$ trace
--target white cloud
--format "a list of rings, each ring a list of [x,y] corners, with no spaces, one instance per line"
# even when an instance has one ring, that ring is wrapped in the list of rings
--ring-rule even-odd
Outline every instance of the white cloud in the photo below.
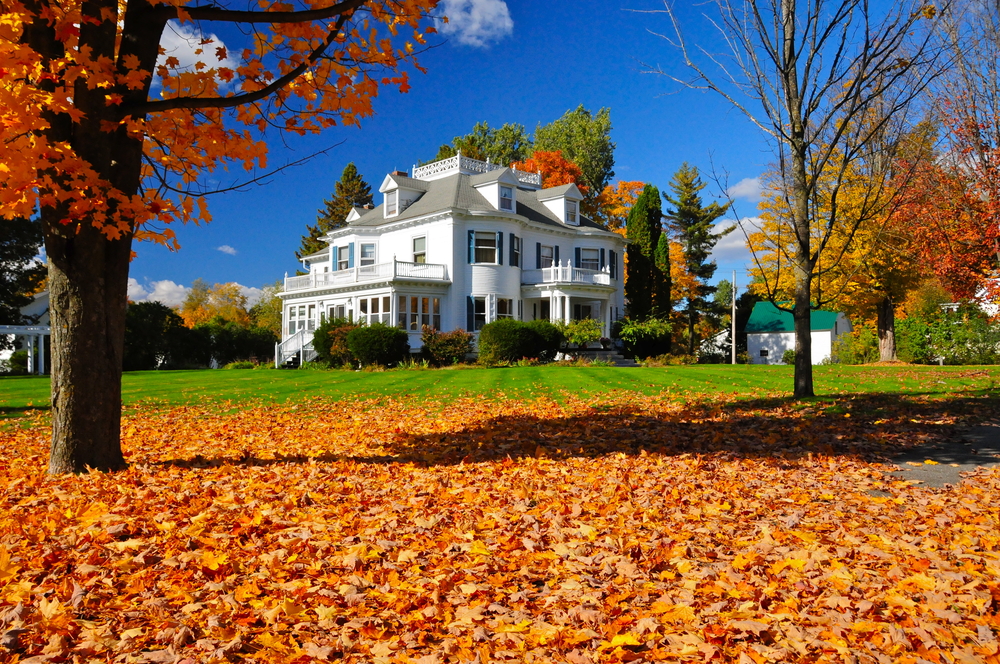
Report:
[[[762,185],[759,178],[744,178],[736,184],[728,188],[727,193],[730,197],[735,198],[742,199],[755,203],[761,201]]]
[[[247,299],[247,309],[251,308],[261,300],[263,293],[262,289],[254,287],[248,287],[240,285],[241,292]]]
[[[727,235],[720,239],[711,254],[710,259],[715,261],[720,267],[724,265],[734,266],[735,264],[746,265],[752,265],[752,255],[747,246],[745,233],[751,233],[761,221],[758,217],[746,217],[741,220],[742,229],[738,227]],[[719,232],[734,225],[736,221],[732,219],[718,221],[715,226],[715,232]]]
[[[438,22],[438,29],[442,34],[454,35],[459,43],[476,47],[486,47],[492,42],[498,41],[512,33],[514,25],[505,0],[444,0],[439,6],[442,12],[448,19],[448,23]]]
[[[153,301],[160,302],[167,306],[172,307],[181,306],[191,288],[189,288],[169,280],[152,281],[141,284],[135,278],[128,278],[128,299],[134,302]]]
[[[157,66],[165,65],[167,57],[175,57],[179,62],[177,71],[195,71],[195,65],[200,61],[210,68],[224,68],[235,69],[239,64],[226,53],[226,57],[220,60],[216,49],[225,48],[225,43],[213,33],[204,33],[195,26],[170,20],[163,31],[160,43],[163,53],[157,60]],[[157,77],[154,81],[154,86],[161,85]],[[197,54],[198,49],[203,53]]]
[[[229,245],[223,245],[218,247],[217,246],[217,250],[223,253],[234,256],[239,252],[233,247]]]

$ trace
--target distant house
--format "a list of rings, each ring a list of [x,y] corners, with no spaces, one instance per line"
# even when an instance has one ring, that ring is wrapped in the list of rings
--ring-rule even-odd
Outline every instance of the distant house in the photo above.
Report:
[[[44,291],[34,296],[33,301],[21,309],[21,316],[32,323],[24,325],[6,325],[0,326],[0,334],[6,335],[8,340],[13,342],[14,348],[8,348],[0,351],[0,363],[9,360],[15,349],[22,349],[28,351],[28,373],[47,373],[47,345],[50,334],[49,305],[49,291]]]
[[[795,349],[793,313],[780,310],[770,302],[756,302],[746,326],[749,361],[753,364],[782,364],[784,352]],[[812,364],[819,364],[830,357],[834,341],[841,335],[852,331],[851,323],[843,313],[823,310],[813,310],[811,314]]]

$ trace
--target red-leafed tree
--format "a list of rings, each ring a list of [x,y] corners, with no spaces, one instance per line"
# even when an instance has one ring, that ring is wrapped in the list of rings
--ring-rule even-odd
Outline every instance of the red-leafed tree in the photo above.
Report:
[[[575,184],[585,196],[589,189],[583,184],[582,171],[577,165],[565,158],[559,150],[553,151],[536,151],[532,153],[531,157],[522,162],[514,162],[511,166],[515,169],[528,172],[541,172],[544,188],[554,187],[566,184]]]
[[[50,473],[124,467],[120,444],[121,378],[128,268],[135,238],[177,246],[169,223],[210,219],[205,203],[206,175],[234,165],[252,171],[266,166],[268,132],[311,133],[339,124],[353,125],[373,112],[372,101],[383,84],[408,89],[406,67],[423,40],[422,23],[437,0],[266,0],[238,6],[182,0],[7,0],[0,5],[0,127],[0,215],[9,218],[40,212],[48,259],[52,330],[52,444]],[[165,28],[193,37],[195,63],[184,63],[159,47]],[[229,45],[214,41],[207,27],[225,32]]]

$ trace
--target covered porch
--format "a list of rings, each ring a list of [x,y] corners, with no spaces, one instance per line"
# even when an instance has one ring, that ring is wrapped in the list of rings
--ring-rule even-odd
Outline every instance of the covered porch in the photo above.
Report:
[[[593,319],[601,322],[602,336],[610,336],[611,325],[621,315],[612,299],[611,289],[605,290],[569,288],[545,288],[534,286],[526,286],[522,288],[523,314],[522,319],[526,321],[537,320],[561,321],[567,324],[575,320]]]

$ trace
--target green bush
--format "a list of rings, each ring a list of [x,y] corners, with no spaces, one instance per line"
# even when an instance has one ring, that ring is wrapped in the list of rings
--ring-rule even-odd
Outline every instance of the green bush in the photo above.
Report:
[[[795,363],[796,351],[793,349],[787,349],[783,352],[782,359],[782,363],[786,365],[794,365]]]
[[[231,362],[221,367],[226,370],[249,369],[255,369],[258,365],[252,361],[246,360],[237,361]]]
[[[935,358],[942,358],[946,365],[996,364],[1000,359],[1000,325],[993,324],[982,310],[974,304],[966,304],[953,311],[945,312],[930,323],[929,348]]]
[[[408,336],[406,332],[398,328],[379,323],[375,323],[369,326],[356,327],[347,334],[347,345],[352,356],[363,366],[379,366],[388,367],[396,365],[408,358],[409,352]]]
[[[353,359],[348,346],[347,337],[350,332],[358,327],[358,325],[344,318],[331,318],[322,322],[315,330],[313,336],[313,347],[317,355],[317,360],[330,366],[342,366],[351,364]]]
[[[0,363],[0,375],[9,375],[14,376],[27,375],[28,371],[28,354],[27,350],[18,350],[13,353],[9,359],[4,362]]]
[[[626,353],[640,359],[663,354],[670,345],[671,324],[667,320],[651,318],[640,322],[627,319],[622,320],[619,335],[624,344]]]
[[[204,356],[199,359],[206,364],[213,358],[219,367],[240,360],[265,360],[273,358],[276,336],[271,329],[252,327],[243,327],[237,323],[217,317],[210,321],[196,325],[194,331],[199,334],[203,348],[208,350],[208,362]]]
[[[425,325],[422,329],[421,341],[422,345],[422,354],[426,360],[436,366],[447,366],[461,362],[473,351],[474,343],[474,336],[462,329],[456,329],[450,332],[444,333],[438,331],[432,327]]]
[[[917,364],[930,364],[934,360],[930,345],[930,327],[926,321],[916,317],[896,320],[895,326],[897,353],[897,358],[902,362]]]
[[[532,357],[544,361],[552,361],[565,341],[565,338],[562,331],[558,326],[547,320],[541,319],[523,323],[537,336],[535,349],[526,357]]]
[[[599,320],[593,319],[582,319],[571,322],[563,327],[562,331],[567,342],[572,344],[576,344],[578,348],[584,348],[589,343],[600,341],[602,334],[602,326]]]
[[[840,335],[833,343],[831,354],[833,361],[839,364],[850,364],[854,365],[872,363],[878,361],[879,357],[878,336],[871,327],[863,326],[854,329],[851,333]]]
[[[478,342],[478,361],[482,364],[490,366],[515,362],[526,357],[537,357],[537,353],[541,344],[539,336],[533,329],[524,323],[511,318],[503,318],[487,324],[480,330]]]

